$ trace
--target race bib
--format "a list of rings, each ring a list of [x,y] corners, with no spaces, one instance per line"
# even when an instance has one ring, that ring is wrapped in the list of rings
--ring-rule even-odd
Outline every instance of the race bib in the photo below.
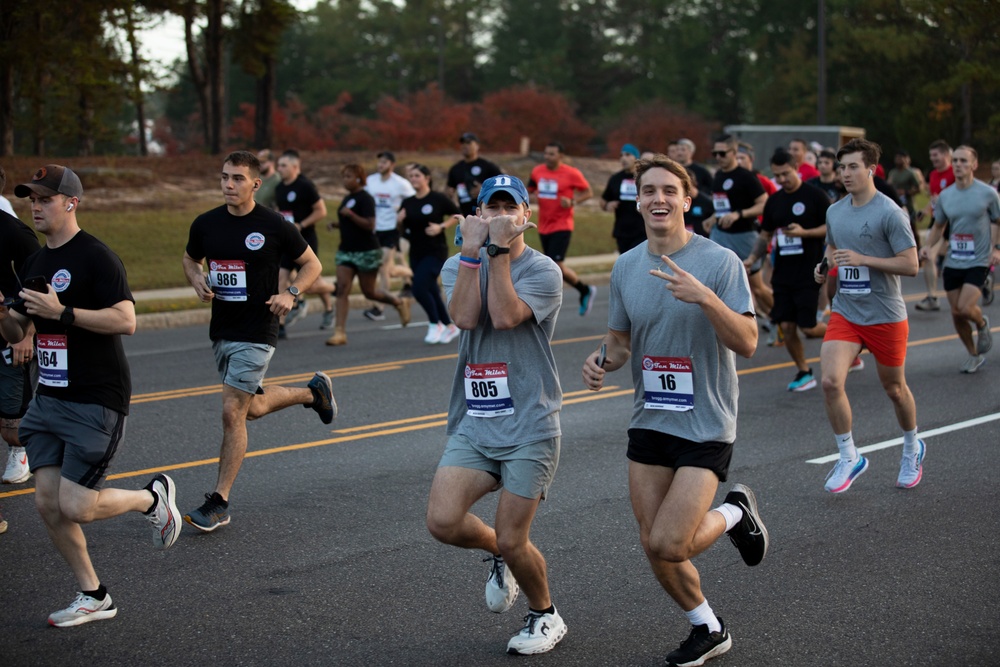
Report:
[[[619,195],[621,201],[636,201],[637,197],[637,191],[636,184],[634,179],[623,179],[621,183]]]
[[[467,203],[471,201],[471,198],[466,184],[463,182],[457,184],[456,188],[456,192],[461,203]]]
[[[488,364],[467,364],[465,370],[465,391],[467,406],[467,414],[474,417],[481,417],[490,418],[514,414],[514,408],[508,386],[508,372],[506,363],[492,363]]]
[[[646,355],[642,359],[645,409],[659,410],[686,411],[694,409],[693,378],[693,368],[691,359],[684,357],[653,357]]]
[[[295,220],[294,219],[294,215],[292,211],[280,211],[280,215],[283,217],[285,221],[289,223],[294,224]]]
[[[39,375],[39,383],[50,387],[67,387],[69,383],[68,376],[68,354],[67,335],[53,335],[37,334],[36,340],[37,360]]]
[[[731,210],[731,204],[728,196],[724,193],[713,193],[713,204],[715,213],[719,215],[728,214]]]
[[[210,286],[215,294],[215,298],[221,301],[234,302],[247,301],[247,286],[245,262],[241,260],[209,260],[209,274]]]
[[[802,237],[792,237],[785,234],[783,228],[777,229],[777,236],[779,255],[783,256],[804,254]]]
[[[869,267],[838,266],[839,292],[846,294],[869,294],[871,290]]]
[[[951,257],[957,260],[971,260],[975,258],[975,246],[973,234],[952,234],[950,239]]]
[[[392,205],[392,198],[391,194],[387,193],[378,193],[376,197],[376,209],[390,209],[394,208]]]
[[[538,183],[538,199],[557,199],[558,195],[558,182],[550,179],[541,179]]]

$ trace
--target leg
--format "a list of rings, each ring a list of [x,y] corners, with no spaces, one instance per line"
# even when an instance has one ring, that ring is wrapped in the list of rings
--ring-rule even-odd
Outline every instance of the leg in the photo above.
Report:
[[[948,291],[947,295],[951,310],[955,329],[961,341],[971,356],[977,356],[976,346],[973,341],[972,324],[979,328],[985,325],[983,314],[978,302],[981,293],[979,287],[965,283],[960,288]]]
[[[377,287],[376,283],[378,275],[376,272],[360,272],[358,275],[358,281],[364,295],[370,300],[391,305],[395,307],[399,306],[401,299]]]
[[[786,347],[789,354],[799,371],[808,371],[808,366],[805,361],[804,346],[797,332],[797,325],[793,322],[781,322],[780,326],[784,335]]]
[[[496,487],[497,480],[485,471],[449,466],[438,468],[432,484],[428,505],[426,523],[429,531],[435,539],[443,543],[467,549],[480,549],[493,554],[500,554],[495,531],[469,511],[473,504]]]
[[[580,281],[578,276],[575,271],[567,266],[563,260],[556,262],[562,273],[564,282],[576,288]]]
[[[545,559],[529,538],[531,525],[541,498],[529,499],[503,490],[501,496],[496,515],[496,538],[499,551],[527,597],[531,609],[544,610],[552,604],[548,586]]]
[[[339,332],[345,331],[346,327],[346,320],[348,316],[350,305],[349,297],[356,272],[352,266],[342,265],[337,265],[337,284],[339,288],[337,292],[336,301],[336,320],[335,329]]]
[[[904,432],[911,431],[917,428],[915,401],[906,383],[904,370],[905,366],[901,365],[896,367],[883,365],[876,360],[876,365],[879,378],[887,395],[893,403],[898,423]]]
[[[412,285],[413,298],[418,302],[425,311],[431,324],[441,323],[441,315],[438,310],[437,304],[432,295],[432,290],[437,288],[437,276],[440,271],[441,261],[434,257],[426,256],[412,263],[413,272]],[[435,271],[435,264],[438,270]]]
[[[228,501],[229,494],[237,476],[246,452],[248,438],[246,425],[247,417],[254,395],[223,384],[223,438],[220,455],[219,471],[215,490],[223,499]]]
[[[252,396],[246,415],[246,421],[255,420],[274,412],[296,405],[312,405],[316,397],[308,387],[291,387],[272,385],[267,387],[265,394],[257,394]]]
[[[822,344],[821,353],[822,384],[827,415],[835,434],[843,434],[852,431],[852,413],[845,389],[846,378],[852,363],[861,350],[861,344],[853,342],[840,340],[827,340]]]

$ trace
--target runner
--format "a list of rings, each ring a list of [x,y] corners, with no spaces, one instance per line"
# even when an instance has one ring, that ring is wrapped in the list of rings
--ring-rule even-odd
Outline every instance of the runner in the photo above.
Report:
[[[254,195],[255,201],[266,208],[276,210],[276,190],[278,185],[282,180],[281,175],[276,171],[274,155],[270,149],[264,149],[256,153],[261,166],[260,171],[261,184]]]
[[[276,345],[279,318],[290,310],[300,292],[321,274],[322,264],[300,234],[277,213],[255,203],[254,192],[260,187],[259,161],[253,153],[238,150],[226,156],[221,173],[221,189],[226,204],[198,216],[191,226],[182,265],[187,279],[201,300],[213,303],[209,334],[222,383],[223,433],[216,486],[200,507],[184,515],[184,520],[204,533],[230,523],[229,499],[248,446],[246,422],[297,404],[315,410],[324,424],[329,424],[337,414],[330,378],[318,371],[305,388],[271,385],[264,391],[263,380]],[[291,257],[299,268],[293,283],[279,292],[278,275],[281,257]],[[208,274],[203,273],[207,259]]]
[[[180,532],[179,514],[174,503],[175,487],[168,475],[156,474],[142,490],[102,489],[106,473],[123,442],[131,395],[130,371],[120,337],[135,332],[134,304],[121,260],[103,243],[80,228],[75,215],[84,193],[78,176],[67,167],[51,164],[38,169],[31,182],[15,187],[15,196],[29,199],[35,229],[45,235],[45,246],[24,261],[19,280],[24,287],[16,296],[24,300],[10,309],[0,305],[0,328],[6,341],[19,342],[26,336],[31,321],[36,329],[39,373],[39,388],[21,422],[19,433],[35,476],[35,503],[54,545],[69,565],[81,590],[69,606],[48,616],[49,625],[66,627],[114,617],[118,611],[105,585],[99,580],[89,555],[82,525],[136,511],[144,514],[152,525],[154,546],[163,550],[175,544]]]
[[[873,177],[881,152],[879,145],[863,139],[853,139],[838,150],[837,156],[847,196],[829,208],[827,215],[827,260],[838,269],[839,286],[832,305],[833,310],[821,350],[822,383],[827,414],[836,438],[840,459],[828,475],[825,488],[832,493],[845,492],[868,467],[869,461],[858,453],[852,434],[852,413],[845,389],[846,375],[863,346],[867,347],[875,359],[881,384],[894,405],[897,420],[904,433],[903,453],[896,485],[901,488],[914,488],[921,480],[925,446],[918,438],[915,402],[905,380],[905,361],[908,330],[907,312],[900,290],[900,275],[915,276],[918,270],[915,242],[904,212],[887,197],[876,190]],[[817,282],[826,282],[827,274],[820,264],[813,273]]]
[[[943,140],[936,140],[929,145],[929,157],[933,167],[927,178],[930,200],[926,208],[917,214],[917,223],[929,215],[932,225],[935,218],[935,206],[941,192],[955,182],[955,176],[952,164],[952,148]],[[939,271],[945,252],[945,245],[943,241],[949,239],[947,226],[943,238],[936,246],[928,246],[927,261],[922,262],[927,292],[927,296],[915,305],[916,309],[923,311],[936,311],[940,309],[937,297],[934,295]]]
[[[747,276],[738,258],[730,251],[684,229],[682,210],[690,205],[690,178],[684,167],[660,154],[635,166],[639,200],[649,241],[616,261],[611,276],[609,326],[600,350],[587,357],[582,372],[585,385],[594,392],[602,388],[606,374],[630,363],[635,391],[634,409],[628,433],[629,491],[642,545],[657,580],[684,612],[693,627],[688,638],[666,657],[667,665],[698,665],[729,650],[733,641],[726,624],[716,616],[702,592],[699,577],[691,558],[708,549],[721,536],[727,533],[746,564],[754,567],[764,558],[768,545],[767,530],[761,522],[753,492],[743,484],[735,484],[720,507],[709,510],[720,482],[726,482],[736,431],[738,388],[734,352],[749,358],[756,349],[757,333]]]
[[[378,284],[384,292],[389,292],[391,275],[398,257],[405,267],[406,261],[402,253],[409,249],[401,247],[399,230],[397,224],[397,215],[403,200],[414,195],[414,190],[408,179],[394,172],[396,157],[391,151],[383,151],[377,154],[376,173],[369,175],[366,180],[365,190],[374,197],[376,208],[376,225],[375,232],[383,252],[383,260],[378,273]],[[374,304],[363,313],[369,319],[376,321],[385,320],[381,306]],[[400,295],[407,296],[413,285],[406,283]]]
[[[822,150],[817,159],[817,167],[820,175],[805,182],[824,191],[831,204],[841,199],[846,193],[840,180],[837,170],[836,153],[830,150]]]
[[[955,183],[941,192],[934,210],[934,225],[928,238],[927,247],[933,247],[942,237],[945,226],[950,224],[950,251],[945,259],[943,278],[956,332],[970,356],[959,370],[964,373],[975,373],[985,361],[984,355],[993,347],[989,319],[980,308],[978,301],[991,266],[1000,263],[1000,232],[1000,197],[995,189],[975,178],[975,172],[978,167],[978,153],[970,146],[959,146],[953,153]],[[976,341],[973,345],[972,324],[977,328]],[[923,258],[928,259],[927,248],[920,251]]]
[[[485,180],[480,191],[478,216],[467,216],[461,223],[464,242],[460,254],[447,260],[442,275],[452,315],[462,332],[448,418],[448,441],[433,482],[427,512],[429,533],[445,544],[486,551],[491,567],[485,590],[488,609],[498,613],[509,610],[523,588],[529,604],[524,627],[508,642],[507,653],[534,654],[552,650],[566,633],[566,626],[551,600],[544,557],[528,538],[533,518],[553,479],[559,459],[562,392],[550,344],[562,300],[561,274],[551,260],[524,244],[523,232],[533,226],[526,187],[517,177],[502,175]],[[494,529],[469,511],[473,504],[490,492],[500,489]]]
[[[486,179],[500,174],[502,170],[495,164],[485,159],[480,156],[480,145],[478,137],[472,131],[461,134],[459,140],[462,158],[449,169],[446,187],[446,193],[455,199],[459,206],[463,216],[476,215],[477,199],[481,185]],[[460,244],[458,239],[455,244]]]
[[[623,254],[646,239],[642,216],[633,208],[636,199],[635,184],[632,168],[639,156],[639,149],[631,144],[626,144],[621,148],[620,163],[623,169],[611,176],[600,200],[602,210],[613,212],[614,218],[613,237],[615,238],[619,253]]]
[[[789,142],[788,151],[793,159],[793,165],[796,169],[802,181],[807,181],[820,176],[820,172],[813,166],[806,159],[810,149],[807,142],[803,139],[799,138],[795,138]]]

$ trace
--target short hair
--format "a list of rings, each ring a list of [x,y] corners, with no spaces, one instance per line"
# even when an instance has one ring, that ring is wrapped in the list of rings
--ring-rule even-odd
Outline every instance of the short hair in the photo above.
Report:
[[[685,146],[690,149],[692,153],[696,151],[696,146],[692,140],[686,138],[682,138],[677,140],[676,144]]]
[[[390,151],[384,150],[376,154],[377,159],[385,158],[392,163],[395,163],[396,161],[395,155]]]
[[[928,150],[936,150],[947,153],[950,153],[952,150],[950,146],[944,139],[939,139],[934,141],[929,145]]]
[[[0,166],[0,194],[2,194],[6,184],[6,173],[2,166]]]
[[[230,153],[224,160],[224,164],[229,164],[240,167],[248,167],[251,177],[255,179],[259,177],[260,171],[260,162],[258,158],[254,153],[244,150],[238,150]]]
[[[732,135],[728,134],[720,134],[715,137],[714,143],[721,143],[725,144],[731,148],[735,150],[738,146],[738,142],[736,138]]]
[[[678,145],[679,142],[676,140],[672,140],[667,144],[668,148],[674,146]]]
[[[433,189],[433,184],[432,171],[428,167],[423,164],[414,162],[415,163],[410,163],[407,167],[408,170],[415,170],[421,173],[427,177],[429,186]]]
[[[550,141],[546,144],[545,148],[554,147],[558,150],[560,154],[565,154],[565,149],[563,144],[557,141]]]
[[[360,183],[364,184],[366,181],[367,173],[363,166],[357,163],[347,163],[341,170],[342,175],[354,175]]]
[[[737,144],[737,151],[746,154],[750,159],[752,163],[755,159],[755,153],[753,147],[750,143],[743,141],[739,141]]]
[[[837,152],[836,157],[838,162],[842,162],[842,157],[847,154],[856,152],[860,152],[865,166],[872,167],[878,164],[881,157],[881,147],[876,143],[863,138],[854,138],[842,146]]]
[[[809,145],[807,141],[805,139],[801,138],[794,138],[789,141],[789,144],[795,143],[799,143],[803,145],[803,147],[807,150],[809,149]]]
[[[954,149],[956,151],[960,149],[967,150],[972,154],[973,160],[978,161],[978,152],[972,147],[968,145],[963,144]]]
[[[274,154],[270,149],[266,148],[258,151],[258,159],[262,162],[274,161]]]
[[[633,167],[633,172],[635,176],[637,191],[641,186],[641,180],[643,175],[652,168],[662,168],[675,175],[681,180],[685,196],[689,196],[692,188],[692,180],[686,168],[679,163],[669,158],[663,154],[656,154],[651,158],[638,160]]]
[[[825,158],[833,160],[835,162],[837,161],[837,157],[836,153],[828,149],[824,149],[819,154],[818,158]]]
[[[774,152],[770,160],[770,164],[774,166],[785,166],[792,163],[793,159],[789,151],[785,148],[781,147],[777,147]]]
[[[287,149],[282,152],[279,158],[287,158],[292,159],[296,161],[300,161],[300,153],[295,149]]]

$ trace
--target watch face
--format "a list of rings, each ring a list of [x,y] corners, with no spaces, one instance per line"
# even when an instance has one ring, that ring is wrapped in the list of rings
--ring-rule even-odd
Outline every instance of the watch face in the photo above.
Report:
[[[294,286],[289,286],[288,290],[293,296],[297,296],[300,294],[300,290],[298,288]]]
[[[493,244],[490,244],[487,248],[487,254],[491,257],[497,256],[496,255],[499,247]]]

